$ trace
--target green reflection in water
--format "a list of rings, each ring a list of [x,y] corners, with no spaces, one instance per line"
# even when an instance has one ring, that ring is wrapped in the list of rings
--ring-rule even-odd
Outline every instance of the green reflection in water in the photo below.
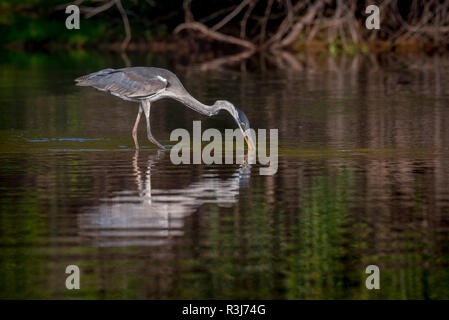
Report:
[[[305,193],[301,201],[302,207],[298,213],[298,223],[293,226],[293,240],[288,249],[289,253],[285,261],[284,271],[286,277],[287,299],[337,299],[343,297],[344,278],[345,274],[343,258],[347,255],[345,244],[349,211],[349,204],[351,200],[354,183],[354,177],[348,173],[341,173],[334,178],[322,176],[313,177],[311,187]]]
[[[0,283],[1,287],[0,294],[0,299],[15,299],[19,298],[30,299],[36,299],[41,298],[46,295],[45,288],[41,283],[44,278],[47,271],[47,266],[41,257],[32,254],[33,249],[32,244],[46,236],[46,219],[38,213],[41,211],[39,202],[33,193],[30,193],[28,198],[22,198],[18,192],[17,197],[11,198],[2,198],[0,202],[0,210],[3,214],[0,215],[0,241],[1,245],[0,266]],[[16,215],[9,215],[8,212],[16,212]]]
[[[209,251],[206,258],[190,261],[189,268],[200,268],[202,272],[188,274],[178,286],[183,289],[181,297],[224,299],[236,298],[243,299],[327,299],[344,297],[345,257],[347,253],[346,244],[347,222],[354,181],[353,174],[343,172],[332,178],[321,176],[312,178],[312,186],[303,192],[301,208],[297,209],[296,216],[287,217],[285,210],[276,211],[270,204],[265,202],[263,192],[255,192],[251,204],[245,202],[232,211],[232,215],[223,215],[216,206],[209,206],[209,226],[207,235]]]

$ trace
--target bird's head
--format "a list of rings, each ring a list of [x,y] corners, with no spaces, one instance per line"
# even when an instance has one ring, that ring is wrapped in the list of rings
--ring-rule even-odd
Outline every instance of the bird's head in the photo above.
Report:
[[[250,151],[255,148],[255,143],[254,143],[250,133],[250,126],[249,121],[246,115],[243,111],[236,107],[231,103],[227,101],[223,100],[219,100],[215,102],[215,106],[220,110],[225,110],[229,112],[237,123],[248,145]]]

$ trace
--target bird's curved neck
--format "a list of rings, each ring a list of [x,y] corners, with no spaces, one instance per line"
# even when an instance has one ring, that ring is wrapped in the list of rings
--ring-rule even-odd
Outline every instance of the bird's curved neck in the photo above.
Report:
[[[205,115],[210,116],[214,115],[218,113],[220,109],[218,106],[214,105],[206,105],[202,103],[196,99],[186,91],[183,92],[179,94],[172,94],[171,97],[179,101],[193,110]]]

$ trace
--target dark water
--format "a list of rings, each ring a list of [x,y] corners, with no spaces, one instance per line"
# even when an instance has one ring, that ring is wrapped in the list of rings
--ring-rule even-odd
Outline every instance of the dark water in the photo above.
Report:
[[[449,59],[442,57],[300,57],[288,66],[269,61],[260,66],[254,61],[213,69],[175,65],[157,56],[130,58],[132,65],[156,65],[174,69],[190,92],[206,104],[224,98],[243,109],[255,128],[279,128],[279,170],[274,176],[260,176],[258,166],[220,165],[172,165],[168,153],[158,152],[145,138],[144,125],[140,126],[139,139],[144,148],[137,154],[132,148],[131,132],[138,106],[92,89],[74,87],[73,78],[102,68],[125,66],[121,58],[83,54],[44,56],[46,55],[3,54],[0,69],[0,142],[0,298],[46,298],[231,299],[237,298],[262,299],[449,299]],[[202,120],[203,127],[234,128],[234,122],[224,114],[212,119],[201,116],[173,101],[159,101],[152,109],[153,134],[163,143],[169,144],[169,133],[176,128],[192,128],[192,120]],[[81,268],[81,291],[70,291],[65,288],[65,267],[73,263]],[[372,263],[380,267],[380,290],[367,290],[365,268]]]

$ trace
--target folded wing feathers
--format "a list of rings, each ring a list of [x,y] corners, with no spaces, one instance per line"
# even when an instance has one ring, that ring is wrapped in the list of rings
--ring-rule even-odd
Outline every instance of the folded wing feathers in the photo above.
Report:
[[[103,91],[107,91],[119,97],[136,98],[152,95],[166,88],[167,84],[167,80],[159,76],[149,78],[145,78],[134,73],[111,69],[105,69],[100,71],[74,79],[76,80],[78,86],[91,86]]]
[[[87,80],[95,78],[95,77],[105,75],[115,71],[115,69],[109,68],[105,69],[104,69],[97,72],[82,76],[75,79],[76,82],[78,82],[77,85],[82,86],[87,85],[83,83]]]

